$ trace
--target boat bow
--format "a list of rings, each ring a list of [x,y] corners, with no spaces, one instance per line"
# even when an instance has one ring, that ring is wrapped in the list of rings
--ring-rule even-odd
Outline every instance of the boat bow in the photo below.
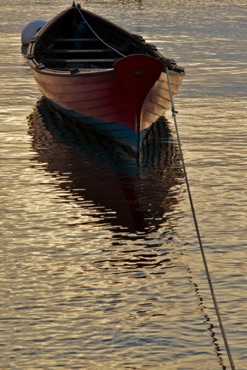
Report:
[[[127,96],[129,96],[132,103],[135,109],[137,117],[137,121],[140,121],[140,117],[143,103],[148,93],[159,78],[161,74],[164,69],[164,64],[159,60],[147,55],[135,54],[137,55],[133,55],[127,56],[117,61],[114,65],[114,67],[124,88],[125,88]]]

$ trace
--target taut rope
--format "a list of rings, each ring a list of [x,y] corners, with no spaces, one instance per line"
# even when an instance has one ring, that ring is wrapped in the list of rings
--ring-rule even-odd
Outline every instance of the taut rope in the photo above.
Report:
[[[175,127],[182,164],[185,180],[189,198],[192,213],[196,231],[201,253],[208,282],[215,310],[218,320],[227,353],[230,365],[232,370],[235,370],[235,366],[233,360],[227,338],[222,321],[220,312],[216,298],[213,285],[210,274],[202,242],[201,238],[195,210],[194,206],[191,192],[188,178],[184,159],[181,144],[178,128],[176,116],[177,112],[174,105],[171,89],[168,69],[167,66],[165,70],[167,77],[167,81],[171,104],[171,109]]]
[[[114,51],[118,54],[123,57],[125,57],[125,55],[118,50],[113,47],[103,40],[94,30],[87,21],[84,16],[80,8],[79,4],[76,5],[78,11],[81,16],[83,20],[87,25],[88,27],[99,40],[105,45]]]

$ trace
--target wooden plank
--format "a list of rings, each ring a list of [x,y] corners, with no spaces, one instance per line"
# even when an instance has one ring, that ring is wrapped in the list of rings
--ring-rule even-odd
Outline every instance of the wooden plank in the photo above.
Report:
[[[76,42],[80,41],[91,42],[101,41],[99,39],[95,38],[58,38],[51,41],[56,42]]]
[[[109,49],[44,49],[44,52],[49,53],[66,53],[70,54],[79,53],[99,53],[110,52],[113,50]]]
[[[43,61],[45,63],[81,63],[101,63],[108,62],[113,63],[117,61],[117,59],[56,59],[58,58],[49,60],[51,59],[44,58]]]

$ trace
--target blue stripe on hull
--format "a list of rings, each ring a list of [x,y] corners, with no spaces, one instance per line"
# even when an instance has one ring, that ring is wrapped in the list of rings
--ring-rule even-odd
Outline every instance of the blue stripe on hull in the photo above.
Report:
[[[77,121],[97,129],[110,135],[117,140],[122,144],[129,148],[136,153],[141,149],[137,147],[142,145],[141,144],[148,130],[144,130],[139,134],[126,126],[116,122],[106,123],[95,118],[87,116],[77,112],[67,109],[52,101],[48,99],[49,102],[57,109],[67,116]]]

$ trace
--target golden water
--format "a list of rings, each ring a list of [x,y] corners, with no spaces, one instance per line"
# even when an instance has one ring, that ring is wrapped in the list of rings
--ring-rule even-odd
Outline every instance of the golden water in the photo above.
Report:
[[[1,2],[0,25],[0,92],[1,225],[0,274],[0,369],[125,369],[212,370],[230,368],[207,284],[187,195],[176,152],[176,138],[172,116],[167,115],[172,136],[164,137],[159,155],[155,153],[148,165],[137,170],[135,163],[119,152],[115,155],[100,139],[66,131],[67,123],[44,103],[30,72],[20,42],[21,31],[28,22],[37,19],[48,19],[71,4],[64,0]],[[157,45],[164,54],[175,59],[186,68],[186,78],[176,101],[179,130],[196,213],[216,294],[236,369],[247,370],[246,246],[247,232],[247,145],[247,64],[246,21],[247,5],[245,0],[207,1],[114,1],[86,1],[82,5],[145,37],[148,41]]]

